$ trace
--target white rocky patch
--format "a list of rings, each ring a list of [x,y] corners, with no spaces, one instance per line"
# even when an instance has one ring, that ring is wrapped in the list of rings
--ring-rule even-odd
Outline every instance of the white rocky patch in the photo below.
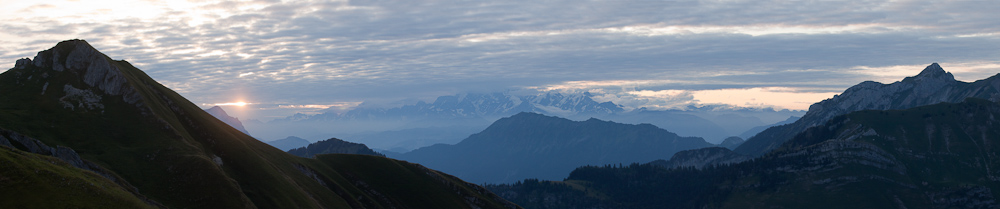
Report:
[[[221,158],[217,156],[213,155],[213,159],[212,157],[213,162],[219,166],[222,166],[223,164],[223,162]]]
[[[102,98],[100,95],[98,95],[91,91],[82,89],[78,89],[69,84],[64,86],[65,95],[58,100],[63,104],[64,108],[69,108],[72,110],[76,110],[77,107],[82,108],[88,110],[103,109],[105,107],[100,102]]]

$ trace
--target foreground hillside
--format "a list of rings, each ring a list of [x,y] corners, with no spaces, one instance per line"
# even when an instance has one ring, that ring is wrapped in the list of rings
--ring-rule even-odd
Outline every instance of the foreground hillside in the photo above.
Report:
[[[500,119],[481,132],[470,136],[458,144],[452,145],[440,144],[415,150],[411,152],[390,157],[417,163],[452,174],[471,182],[484,183],[509,183],[526,178],[559,179],[578,166],[644,162],[666,158],[681,150],[714,146],[697,137],[682,137],[668,131],[649,124],[635,125],[617,123],[595,119],[576,121],[533,113],[520,113],[511,117]]]
[[[36,154],[23,151],[6,146],[0,146],[0,189],[0,196],[4,197],[6,201],[0,201],[0,208],[69,208],[83,206],[91,206],[105,208],[156,208],[155,203],[148,203],[133,194],[129,193],[127,189],[97,174],[75,167],[54,157]],[[0,136],[0,140],[8,140]]]
[[[687,167],[668,169],[653,164],[635,164],[628,166],[581,167],[572,172],[564,181],[546,181],[528,180],[517,184],[488,186],[492,191],[529,208],[997,208],[1000,191],[1000,110],[999,103],[978,99],[969,99],[960,103],[945,103],[902,110],[878,111],[861,111],[835,117],[826,123],[806,130],[775,150],[759,158],[732,165],[706,167],[700,170]]]
[[[161,85],[127,62],[112,60],[80,39],[62,42],[30,59],[18,60],[14,68],[0,74],[0,127],[18,135],[32,138],[47,146],[60,146],[76,152],[83,161],[111,172],[111,177],[120,176],[120,180],[136,187],[135,197],[141,195],[150,198],[152,207],[159,204],[171,208],[513,208],[517,207],[478,186],[464,182],[454,177],[413,164],[375,156],[341,155],[323,155],[310,159],[293,156],[259,141],[213,117],[173,91]],[[4,182],[5,186],[37,188],[29,196],[53,193],[63,181],[22,181],[13,183]],[[26,163],[16,169],[25,171],[51,169],[40,163]],[[13,201],[20,205],[42,204],[52,200],[26,198]],[[93,176],[79,170],[67,169],[58,173],[67,176]],[[93,202],[84,202],[73,207],[104,207]],[[24,143],[12,143],[11,147],[30,151]],[[134,198],[120,197],[111,201],[134,202]],[[22,161],[4,157],[2,165]],[[25,179],[32,176],[30,172],[15,172]]]

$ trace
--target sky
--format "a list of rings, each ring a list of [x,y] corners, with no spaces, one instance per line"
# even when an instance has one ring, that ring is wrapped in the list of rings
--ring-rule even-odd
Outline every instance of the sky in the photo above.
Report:
[[[0,69],[11,69],[15,61],[51,47],[63,39],[83,39],[115,60],[127,60],[163,84],[205,108],[225,104],[229,113],[241,118],[267,120],[287,116],[296,112],[313,113],[327,108],[348,109],[361,104],[395,104],[399,101],[432,100],[439,96],[473,92],[526,91],[575,93],[590,92],[597,101],[612,101],[630,108],[670,109],[693,104],[718,104],[800,110],[865,80],[889,83],[912,76],[934,61],[963,81],[979,80],[1000,73],[1000,3],[993,1],[779,1],[531,0],[482,1],[388,0],[345,1],[279,0],[220,1],[146,0],[64,0],[46,1],[0,0],[5,15],[0,16]]]

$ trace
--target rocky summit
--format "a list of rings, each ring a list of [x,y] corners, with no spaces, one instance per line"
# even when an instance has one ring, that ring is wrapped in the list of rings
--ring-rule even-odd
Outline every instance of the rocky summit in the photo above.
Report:
[[[81,77],[83,81],[86,85],[100,90],[107,95],[116,96],[121,96],[124,101],[131,104],[137,103],[141,97],[132,86],[127,84],[126,76],[116,63],[105,55],[98,51],[86,42],[81,40],[62,42],[60,45],[51,49],[39,52],[31,62],[33,66],[40,68],[50,68],[56,72],[60,72],[67,71]],[[21,64],[14,68],[23,69],[25,65]]]

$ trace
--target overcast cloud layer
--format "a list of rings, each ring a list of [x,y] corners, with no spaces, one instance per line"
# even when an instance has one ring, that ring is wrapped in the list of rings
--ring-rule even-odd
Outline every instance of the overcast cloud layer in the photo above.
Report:
[[[54,1],[42,3],[1,0],[0,6],[7,13],[0,18],[0,68],[9,69],[17,58],[30,57],[64,39],[84,39],[112,58],[128,60],[157,80],[201,105],[242,101],[253,103],[237,116],[265,119],[287,115],[294,111],[314,111],[330,105],[352,106],[361,102],[382,103],[414,98],[425,100],[456,93],[531,89],[595,93],[599,99],[637,107],[669,108],[692,103],[720,103],[800,109],[864,80],[891,82],[916,74],[926,65],[937,61],[960,80],[972,81],[1000,73],[1000,4],[992,1],[662,1],[640,0],[587,1],[414,1],[410,0],[334,1],[105,1]]]

